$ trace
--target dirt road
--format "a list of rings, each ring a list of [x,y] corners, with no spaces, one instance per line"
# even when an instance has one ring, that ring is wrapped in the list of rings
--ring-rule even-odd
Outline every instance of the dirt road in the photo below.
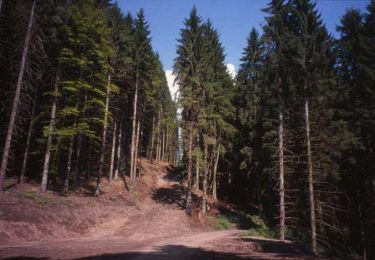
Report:
[[[121,226],[115,225],[114,229],[110,226],[106,229],[88,236],[72,239],[39,241],[20,244],[0,246],[0,258],[5,259],[44,259],[48,258],[57,259],[236,259],[240,258],[261,259],[317,259],[302,252],[300,248],[292,243],[275,240],[269,240],[262,238],[243,238],[240,230],[213,231],[205,232],[188,217],[181,208],[182,189],[179,183],[164,174],[160,174],[157,179],[156,187],[151,196],[145,200],[141,207],[140,212],[132,216]]]

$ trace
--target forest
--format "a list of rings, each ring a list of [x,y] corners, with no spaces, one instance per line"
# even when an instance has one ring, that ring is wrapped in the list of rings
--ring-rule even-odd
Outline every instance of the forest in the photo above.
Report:
[[[172,97],[159,55],[152,47],[149,24],[142,8],[136,15],[123,12],[116,3],[108,0],[0,0],[0,198],[14,179],[16,183],[32,182],[43,192],[52,191],[67,195],[80,187],[94,182],[91,197],[102,197],[102,182],[111,183],[128,177],[130,193],[136,189],[141,177],[141,160],[167,162],[182,172],[186,185],[184,208],[187,215],[206,214],[220,201],[231,203],[238,209],[261,218],[274,238],[301,242],[309,246],[315,255],[368,259],[375,258],[375,2],[370,0],[366,12],[348,8],[336,29],[339,36],[335,38],[329,33],[313,0],[270,0],[263,11],[266,17],[261,31],[251,29],[242,52],[240,68],[235,79],[229,75],[225,61],[225,49],[213,21],[203,19],[195,6],[187,15],[177,40],[173,70],[179,89],[177,97]]]

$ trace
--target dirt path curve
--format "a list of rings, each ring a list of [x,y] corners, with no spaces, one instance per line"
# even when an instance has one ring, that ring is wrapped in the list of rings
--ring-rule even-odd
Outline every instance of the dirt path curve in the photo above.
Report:
[[[172,180],[161,174],[158,178],[153,195],[145,200],[141,207],[140,213],[133,215],[121,228],[109,229],[89,236],[72,239],[41,241],[9,246],[0,246],[0,259],[17,259],[21,258],[30,259],[154,259],[235,259],[241,258],[262,259],[316,259],[306,255],[291,243],[256,238],[242,239],[239,230],[216,231],[206,232],[197,227],[186,215],[182,209],[178,199],[182,194],[178,193],[180,187],[178,182]]]

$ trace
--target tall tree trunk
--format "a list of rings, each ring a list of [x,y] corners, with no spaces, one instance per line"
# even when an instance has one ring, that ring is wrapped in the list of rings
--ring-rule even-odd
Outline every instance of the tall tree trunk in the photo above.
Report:
[[[193,125],[191,121],[190,123],[190,127],[188,141],[188,165],[187,169],[188,177],[188,186],[186,204],[186,212],[191,215],[192,211],[192,167],[192,163],[193,135]]]
[[[161,128],[160,134],[159,141],[160,139],[159,154],[159,159],[161,162],[162,158],[163,142],[163,131]]]
[[[108,120],[109,104],[110,92],[111,76],[109,72],[108,73],[108,81],[106,95],[106,99],[105,110],[103,126],[102,140],[99,165],[99,170],[97,178],[97,184],[95,193],[95,197],[100,195],[100,185],[103,172],[104,160],[104,156],[106,143],[107,129]]]
[[[12,105],[11,113],[4,146],[2,159],[0,169],[0,191],[3,191],[3,185],[8,162],[11,144],[15,123],[20,97],[23,81],[24,74],[26,65],[26,61],[28,53],[32,31],[33,22],[34,14],[35,10],[36,0],[34,0],[31,8],[26,35],[25,41],[23,49],[20,67],[16,85],[16,90]]]
[[[120,166],[121,158],[121,149],[122,131],[122,122],[120,118],[120,125],[119,129],[118,134],[117,140],[118,138],[117,144],[116,161],[116,166],[114,176],[114,180],[117,180],[119,175]]]
[[[80,173],[81,169],[80,165],[81,157],[82,143],[83,139],[83,135],[81,134],[79,134],[77,140],[76,156],[75,173],[73,176],[73,182],[72,184],[74,187],[77,186],[77,181],[79,178]]]
[[[160,160],[160,126],[161,112],[161,108],[158,113],[157,131],[156,140],[156,160]]]
[[[365,227],[364,223],[362,206],[361,205],[361,201],[358,188],[359,188],[358,181],[356,185],[357,201],[357,206],[359,222],[360,234],[362,250],[362,258],[363,260],[367,260],[367,251]]]
[[[133,172],[134,176],[134,180],[136,180],[137,172],[138,157],[139,153],[139,146],[140,130],[140,121],[138,121],[137,126],[136,140],[135,159],[134,168]]]
[[[67,192],[69,188],[69,180],[71,173],[71,169],[73,153],[74,142],[75,136],[73,135],[70,139],[69,144],[68,159],[67,163],[67,167],[65,179],[64,186],[64,192]],[[75,129],[77,125],[77,121],[75,120],[73,128]]]
[[[24,177],[26,169],[28,159],[28,155],[31,138],[33,128],[34,124],[34,120],[36,105],[36,101],[34,97],[34,102],[33,104],[32,111],[30,119],[30,122],[28,130],[27,138],[25,146],[25,148],[23,160],[21,173],[18,181],[19,183],[23,182]]]
[[[209,168],[208,157],[208,145],[206,144],[204,144],[204,163],[203,182],[203,188],[202,205],[202,209],[201,210],[203,214],[205,214],[207,210],[207,182]]]
[[[162,153],[161,160],[164,161],[165,161],[165,156],[166,140],[166,132],[164,128],[162,136]]]
[[[217,199],[217,181],[216,183],[217,169],[219,160],[220,152],[220,145],[219,143],[218,148],[216,158],[214,165],[213,174],[213,178],[212,183],[213,181],[212,190],[213,198],[216,203]]]
[[[153,160],[153,153],[154,147],[155,131],[155,114],[153,117],[152,131],[151,136],[151,149],[149,155],[149,161],[152,162]]]
[[[166,128],[165,138],[165,142],[164,157],[164,161],[167,162],[168,162],[168,156],[169,158],[168,152],[168,148],[169,150],[168,145],[169,145],[168,142],[168,128]]]
[[[308,175],[309,191],[310,211],[311,231],[311,235],[312,249],[315,254],[318,254],[317,250],[316,229],[315,204],[314,195],[314,178],[313,173],[312,154],[311,147],[310,130],[309,107],[309,103],[307,97],[305,100],[305,113],[306,135],[307,153]]]
[[[115,118],[115,123],[113,131],[112,141],[111,156],[110,168],[109,177],[109,183],[111,183],[113,179],[114,171],[115,156],[116,146],[116,139],[117,123]]]
[[[86,171],[87,169],[86,178],[88,182],[90,180],[92,167],[91,163],[93,147],[93,143],[91,140],[90,143],[88,151],[87,167]]]
[[[200,175],[199,170],[200,172],[199,163],[199,159],[197,155],[196,157],[196,175],[195,186],[197,193],[199,190],[199,173]],[[197,138],[197,142],[199,145],[199,135]]]
[[[133,191],[134,185],[133,172],[135,161],[136,132],[137,112],[138,91],[138,72],[137,70],[136,78],[135,91],[133,105],[133,110],[132,125],[132,129],[131,148],[131,155],[130,164],[131,162],[130,171],[130,176],[131,188]]]
[[[279,197],[280,201],[279,205],[280,209],[280,240],[285,240],[285,197],[284,176],[284,142],[283,137],[284,139],[283,119],[283,115],[281,111],[279,114],[279,168]]]
[[[43,169],[41,188],[42,191],[45,192],[47,188],[47,184],[49,167],[51,151],[55,128],[56,114],[57,102],[57,98],[59,91],[58,87],[59,77],[59,69],[57,69],[56,78],[55,77],[54,88],[54,94],[53,101],[51,109],[50,121],[48,130],[48,134],[46,150]]]
[[[196,177],[195,184],[195,188],[198,193],[199,190],[199,168],[200,170],[199,166],[198,155],[196,158]]]
[[[76,155],[75,173],[73,176],[73,185],[76,186],[81,170],[81,153],[82,147],[83,135],[80,133],[79,133],[77,142]],[[85,92],[82,111],[84,111],[83,115],[81,116],[85,117],[86,115],[86,109],[87,95],[88,95],[86,90]]]

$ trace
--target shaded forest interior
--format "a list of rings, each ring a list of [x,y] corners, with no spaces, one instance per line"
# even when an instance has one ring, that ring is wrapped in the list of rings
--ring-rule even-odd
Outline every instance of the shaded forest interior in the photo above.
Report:
[[[259,218],[266,226],[251,232],[286,240],[298,241],[310,245],[314,254],[369,259],[375,258],[375,81],[375,1],[371,0],[365,13],[355,9],[346,10],[337,28],[339,37],[335,39],[327,30],[313,0],[271,0],[263,11],[266,16],[262,30],[251,29],[242,53],[241,63],[237,76],[233,79],[228,73],[220,34],[211,20],[203,20],[194,6],[188,15],[178,37],[173,70],[179,89],[178,96],[172,98],[159,54],[152,47],[149,25],[142,9],[134,16],[121,10],[117,4],[107,0],[26,0],[0,0],[0,141],[1,147],[0,190],[5,193],[11,186],[24,182],[38,183],[42,192],[55,192],[66,195],[85,186],[88,196],[99,197],[103,195],[102,181],[112,183],[120,179],[125,180],[130,196],[134,194],[141,175],[141,160],[167,162],[177,168],[165,178],[186,184],[186,190],[178,186],[153,193],[153,199],[162,203],[176,204],[190,214],[205,214],[223,202],[233,205],[242,228],[255,227]],[[247,216],[256,216],[254,224]]]

